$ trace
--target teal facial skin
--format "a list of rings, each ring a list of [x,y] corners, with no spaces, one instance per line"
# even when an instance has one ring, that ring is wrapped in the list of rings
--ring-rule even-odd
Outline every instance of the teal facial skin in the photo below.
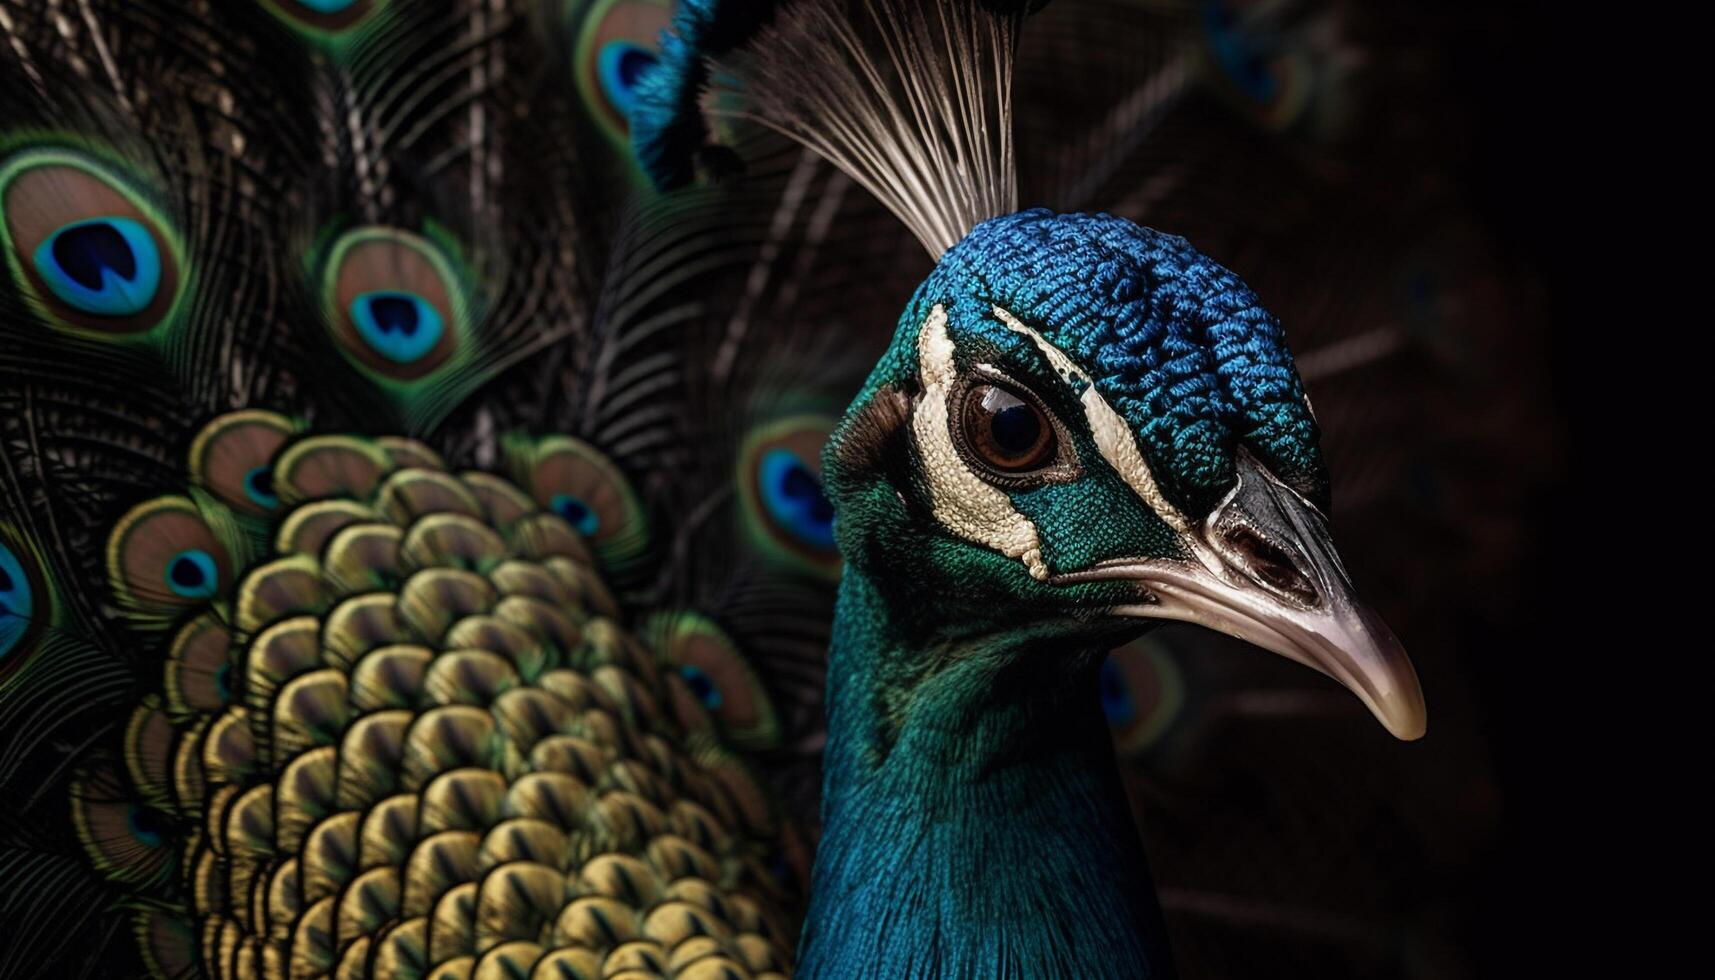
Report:
[[[1101,655],[1161,619],[1201,622],[1325,671],[1351,688],[1398,737],[1423,733],[1422,693],[1396,639],[1355,596],[1330,540],[1322,509],[1328,490],[1313,421],[1278,326],[1239,280],[1177,239],[1110,217],[1026,212],[988,221],[947,254],[904,312],[894,341],[831,440],[822,465],[845,565],[830,662],[823,836],[801,950],[799,976],[1172,976],[1150,878],[1118,782],[1098,693]]]

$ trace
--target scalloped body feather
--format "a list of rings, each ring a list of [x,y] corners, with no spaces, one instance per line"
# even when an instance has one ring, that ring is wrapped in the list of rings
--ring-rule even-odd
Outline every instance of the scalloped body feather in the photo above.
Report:
[[[395,976],[503,969],[600,976],[626,968],[685,977],[772,976],[790,968],[793,926],[784,887],[766,867],[778,826],[761,789],[714,737],[715,725],[678,675],[612,619],[619,612],[577,531],[499,477],[459,478],[416,454],[408,466],[360,440],[321,436],[282,456],[275,490],[294,505],[278,517],[280,554],[224,576],[203,595],[140,591],[135,602],[159,606],[231,593],[225,609],[189,620],[174,638],[165,672],[166,700],[137,708],[125,733],[126,778],[96,767],[75,792],[78,829],[96,864],[132,886],[185,888],[180,911],[150,910],[144,924],[160,955],[199,958],[211,977],[347,974]],[[190,522],[185,505],[169,497],[166,509],[144,505],[114,533],[114,561],[123,566],[155,513]],[[766,698],[704,661],[735,703],[742,697],[766,715]],[[197,945],[174,951],[152,929],[165,914]],[[202,446],[247,421],[219,419]],[[374,468],[338,464],[340,457],[384,459]],[[694,629],[729,645],[705,619]]]

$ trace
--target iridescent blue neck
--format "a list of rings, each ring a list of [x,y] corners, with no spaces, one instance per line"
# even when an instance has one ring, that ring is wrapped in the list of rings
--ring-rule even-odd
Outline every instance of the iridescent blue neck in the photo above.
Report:
[[[797,976],[805,978],[908,977],[1171,977],[1158,907],[1126,804],[1097,698],[1097,652],[1057,649],[1047,635],[995,635],[919,650],[893,626],[883,599],[862,574],[848,566],[840,595],[829,676],[830,731],[823,802],[824,832],[818,851]],[[928,664],[933,670],[899,672],[899,664]],[[914,688],[906,697],[898,688],[904,676]]]

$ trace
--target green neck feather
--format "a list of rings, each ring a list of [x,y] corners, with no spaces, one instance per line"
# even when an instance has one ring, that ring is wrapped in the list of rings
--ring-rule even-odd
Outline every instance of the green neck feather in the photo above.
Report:
[[[849,565],[841,589],[829,677],[830,737],[824,795],[825,832],[817,856],[811,908],[800,953],[800,976],[1136,977],[1169,975],[1158,908],[1118,779],[1097,696],[1098,649],[1067,648],[1065,623],[950,640],[905,634],[887,601],[862,573]]]

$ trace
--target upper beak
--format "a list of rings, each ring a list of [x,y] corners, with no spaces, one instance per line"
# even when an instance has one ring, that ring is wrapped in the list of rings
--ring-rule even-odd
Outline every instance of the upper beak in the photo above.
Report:
[[[1377,614],[1359,600],[1331,542],[1325,521],[1308,502],[1278,481],[1247,453],[1241,453],[1237,486],[1187,542],[1194,555],[1191,561],[1152,560],[1107,562],[1060,580],[1130,579],[1148,588],[1150,600],[1114,609],[1124,615],[1186,621],[1213,628],[1318,669],[1353,691],[1392,734],[1408,741],[1424,735],[1427,711],[1416,673],[1401,644]]]

